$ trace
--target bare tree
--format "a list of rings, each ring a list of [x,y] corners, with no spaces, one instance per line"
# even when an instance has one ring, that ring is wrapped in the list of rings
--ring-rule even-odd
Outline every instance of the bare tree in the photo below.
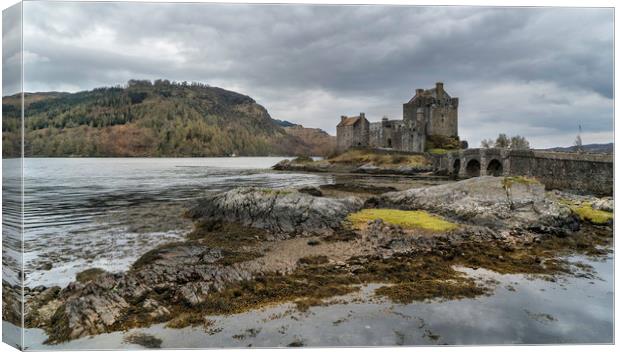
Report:
[[[583,152],[583,145],[581,135],[580,137],[582,130],[581,125],[579,125],[579,133],[578,133],[574,142],[575,150],[580,153]]]
[[[526,138],[522,136],[518,135],[511,137],[510,142],[510,149],[517,150],[525,150],[530,149],[530,145]]]
[[[482,140],[481,141],[481,148],[486,148],[484,149],[493,148],[494,146],[494,142],[490,139],[484,139]]]
[[[506,134],[502,133],[500,133],[495,142],[494,148],[509,148],[510,146],[510,141]]]

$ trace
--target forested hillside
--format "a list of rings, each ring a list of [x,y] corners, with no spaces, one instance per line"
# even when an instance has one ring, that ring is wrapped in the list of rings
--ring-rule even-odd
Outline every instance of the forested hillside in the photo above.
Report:
[[[126,87],[110,87],[75,93],[25,93],[25,155],[30,156],[225,156],[232,155],[311,155],[314,148],[311,142],[289,134],[269,115],[266,109],[247,96],[223,89],[195,83],[172,83],[166,80],[146,81],[131,80]],[[18,134],[19,108],[20,99],[16,96],[3,97],[3,114],[5,118],[3,128],[3,157],[19,155],[18,144],[13,142]]]

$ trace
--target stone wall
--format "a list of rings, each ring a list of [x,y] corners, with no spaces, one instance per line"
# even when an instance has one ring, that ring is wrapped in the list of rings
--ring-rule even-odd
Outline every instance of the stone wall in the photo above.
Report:
[[[510,175],[525,175],[534,177],[543,183],[549,189],[568,189],[587,192],[602,195],[613,195],[613,156],[607,155],[568,153],[557,153],[533,151],[531,152],[513,152],[510,156],[510,165],[509,169]]]
[[[547,189],[560,189],[591,193],[602,195],[611,195],[613,191],[613,155],[551,152],[530,150],[484,149],[469,149],[446,154],[439,163],[439,171],[463,178],[488,175],[505,176],[526,176],[536,178],[545,185]]]

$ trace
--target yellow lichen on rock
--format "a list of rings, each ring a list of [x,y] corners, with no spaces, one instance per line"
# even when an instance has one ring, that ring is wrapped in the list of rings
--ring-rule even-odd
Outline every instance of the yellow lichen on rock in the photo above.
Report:
[[[380,219],[387,223],[400,226],[405,229],[420,229],[435,232],[449,231],[458,227],[458,225],[448,221],[439,216],[431,214],[425,211],[417,210],[381,209],[365,209],[348,215],[347,220],[351,222],[354,228],[362,228],[366,226],[369,221]]]
[[[594,224],[602,225],[610,223],[613,219],[613,213],[601,210],[593,209],[591,203],[583,203],[580,205],[570,205],[571,210],[580,217],[580,219],[584,221],[588,221]]]

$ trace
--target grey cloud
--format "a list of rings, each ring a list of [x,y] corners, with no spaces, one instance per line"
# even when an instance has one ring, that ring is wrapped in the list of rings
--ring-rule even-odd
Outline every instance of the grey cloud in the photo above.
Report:
[[[21,90],[21,51],[22,47],[21,32],[21,7],[19,3],[11,7],[4,10],[2,14],[3,18],[2,38],[3,58],[3,65],[2,69],[3,77],[3,95],[13,94]]]
[[[204,82],[238,90],[255,98],[275,116],[334,131],[334,122],[338,115],[365,111],[377,119],[384,115],[400,119],[403,105],[417,87],[430,87],[438,80],[443,80],[449,93],[462,98],[460,120],[464,137],[474,142],[501,132],[528,134],[546,133],[571,143],[577,124],[592,133],[612,132],[613,9],[362,6],[241,5],[203,4],[26,2],[25,7],[25,50],[41,60],[26,65],[26,88],[35,90],[88,89],[98,86],[120,84],[130,78],[162,78]],[[505,88],[504,96],[492,93]]]

